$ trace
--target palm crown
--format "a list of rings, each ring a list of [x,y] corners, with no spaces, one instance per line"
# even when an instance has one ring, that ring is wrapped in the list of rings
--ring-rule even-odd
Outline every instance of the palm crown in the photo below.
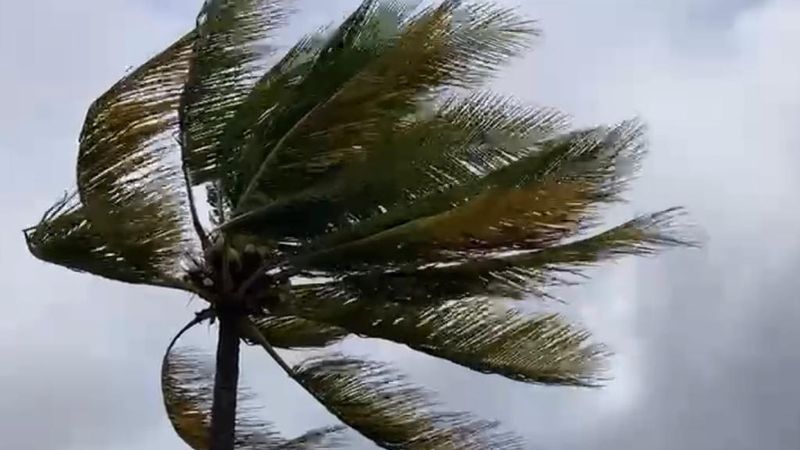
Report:
[[[209,0],[201,11],[196,28],[116,84],[91,105],[80,138],[77,191],[55,204],[25,235],[32,253],[43,260],[115,280],[181,289],[205,299],[210,304],[174,339],[164,358],[162,382],[167,412],[178,434],[193,448],[330,448],[339,445],[338,427],[313,431],[295,440],[284,440],[241,408],[234,435],[239,341],[259,345],[299,384],[344,423],[384,448],[519,448],[520,441],[467,414],[439,413],[430,395],[413,386],[390,366],[329,352],[289,368],[275,348],[326,347],[352,334],[395,342],[473,370],[530,383],[595,386],[603,380],[605,349],[558,315],[529,315],[513,307],[513,300],[549,296],[547,287],[574,282],[585,267],[624,255],[648,254],[665,247],[690,244],[673,226],[679,209],[660,211],[596,233],[602,206],[618,201],[643,153],[642,128],[636,121],[574,131],[556,110],[526,106],[510,98],[477,89],[511,58],[526,50],[537,29],[509,8],[449,0],[421,10],[403,2],[367,0],[337,28],[309,34],[269,68],[263,64],[271,53],[267,38],[287,19],[287,8],[279,0]],[[221,323],[216,368],[207,371],[200,355],[173,347],[183,331],[207,318]],[[200,199],[208,205],[211,222],[199,220]],[[205,196],[192,192],[202,185]]]

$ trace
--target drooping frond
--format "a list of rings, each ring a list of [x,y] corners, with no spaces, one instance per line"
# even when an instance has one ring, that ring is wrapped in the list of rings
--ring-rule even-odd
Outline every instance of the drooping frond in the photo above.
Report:
[[[383,339],[406,345],[415,350],[448,360],[479,372],[497,374],[519,381],[534,383],[593,386],[602,380],[603,361],[606,353],[602,347],[588,343],[589,334],[567,323],[557,315],[531,315],[481,299],[474,299],[442,303],[431,306],[381,301],[373,298],[352,296],[325,285],[309,285],[295,288],[293,296],[270,306],[272,312],[292,314],[339,326],[362,336]]]
[[[341,328],[296,317],[288,316],[269,316],[253,319],[254,324],[265,339],[276,347],[286,349],[324,347],[333,344],[347,336],[349,332]]]
[[[481,80],[506,59],[522,49],[532,31],[529,23],[521,19],[511,10],[487,6],[463,9],[456,0],[440,4],[402,22],[394,39],[353,40],[350,45],[357,49],[363,46],[371,50],[361,65],[337,68],[344,59],[327,64],[319,62],[319,76],[308,76],[299,82],[300,90],[309,89],[308,83],[321,81],[328,88],[315,97],[306,92],[307,100],[313,101],[302,115],[297,116],[280,129],[269,133],[271,144],[258,146],[269,150],[247,182],[238,204],[237,214],[261,207],[276,199],[295,194],[311,185],[328,182],[350,164],[365,158],[367,153],[378,144],[397,122],[417,110],[418,106],[447,87],[473,85]],[[283,117],[279,116],[264,122],[275,123]],[[341,76],[332,70],[332,65],[347,76]],[[318,80],[322,75],[328,80]]]
[[[174,139],[178,123],[177,111],[195,36],[192,32],[121,80],[91,105],[81,133],[77,167],[78,189],[83,210],[96,232],[103,237],[109,249],[125,258],[128,263],[141,270],[155,266],[166,272],[174,272],[193,242],[189,229],[189,211],[186,188]]]
[[[197,31],[198,37],[192,49],[191,67],[181,101],[180,111],[181,135],[184,163],[188,168],[192,184],[198,184],[210,181],[228,181],[219,168],[228,150],[222,144],[222,138],[228,125],[265,69],[261,62],[268,52],[265,41],[270,34],[282,24],[287,14],[282,0],[208,0],[198,18]]]
[[[364,361],[340,355],[333,355],[311,358],[291,368],[264,337],[259,337],[258,341],[274,361],[294,380],[341,421],[375,443],[382,448],[425,449],[439,448],[454,449],[523,449],[521,440],[512,434],[498,432],[496,423],[476,419],[466,413],[447,413],[437,411],[438,405],[429,393],[414,386],[395,370],[385,364]],[[243,327],[257,334],[251,323],[243,323]]]
[[[208,367],[207,362],[198,359],[197,355],[185,354],[169,349],[162,363],[162,391],[167,414],[176,432],[183,441],[192,448],[196,450],[203,450],[209,448],[210,404],[211,388],[208,384],[209,378],[213,379],[213,369]]]
[[[324,270],[346,270],[370,265],[374,261],[383,264],[424,264],[458,259],[466,254],[472,257],[487,253],[515,250],[535,250],[547,248],[590,228],[597,224],[599,205],[616,201],[628,182],[642,153],[641,127],[633,121],[611,128],[593,129],[556,137],[537,144],[539,148],[477,179],[456,185],[442,192],[411,202],[406,206],[358,223],[348,229],[322,237],[312,246],[323,250],[297,258],[298,265]]]
[[[214,365],[213,358],[198,351],[182,347],[174,347],[177,340],[193,324],[189,324],[179,333],[168,348],[163,358],[161,379],[164,401],[168,416],[176,432],[187,445],[196,450],[208,450],[210,441],[210,416],[213,394]],[[242,399],[237,413],[236,436],[235,448],[242,450],[306,450],[322,448],[342,448],[342,442],[338,435],[342,431],[342,427],[331,427],[311,431],[300,437],[290,440],[282,439],[269,425],[255,415],[261,408],[254,404],[252,394],[244,390],[240,390],[239,395]]]
[[[295,378],[339,419],[383,448],[390,449],[494,449],[524,449],[522,441],[512,434],[497,432],[497,423],[474,419],[470,414],[438,412],[436,403],[430,394],[412,384],[403,376],[387,365],[340,356],[328,356],[307,360],[294,368]]]
[[[75,195],[65,197],[54,205],[43,217],[39,224],[25,231],[26,240],[31,253],[41,260],[66,267],[76,271],[89,273],[118,281],[141,284],[141,283],[186,289],[179,281],[170,277],[162,271],[158,264],[135,264],[126,257],[132,252],[121,253],[109,246],[108,242],[95,228]]]

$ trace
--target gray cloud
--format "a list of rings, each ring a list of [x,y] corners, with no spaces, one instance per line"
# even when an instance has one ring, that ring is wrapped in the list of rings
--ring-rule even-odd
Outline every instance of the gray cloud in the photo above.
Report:
[[[693,15],[696,9],[672,9],[665,24],[642,18],[655,13],[632,10],[610,12],[597,3],[576,9],[571,1],[551,9],[540,4],[545,28],[552,31],[539,53],[516,69],[502,85],[514,90],[530,79],[530,98],[565,106],[583,123],[620,119],[634,113],[646,118],[651,128],[652,152],[633,197],[632,212],[679,204],[689,206],[694,220],[702,224],[709,239],[703,251],[670,255],[658,261],[631,262],[598,273],[596,284],[572,293],[587,320],[618,349],[624,364],[616,366],[621,378],[605,392],[577,394],[562,402],[547,424],[551,432],[532,431],[531,436],[553,448],[690,448],[706,449],[795,448],[800,442],[797,401],[800,397],[793,383],[800,352],[789,345],[800,337],[790,319],[797,316],[795,281],[790,275],[797,267],[798,238],[796,231],[800,217],[790,197],[797,189],[800,99],[800,66],[795,58],[784,57],[800,50],[797,2],[773,1],[740,5],[713,18]],[[701,2],[710,10],[723,4],[710,2]],[[665,13],[650,1],[646,7]],[[687,39],[696,43],[693,49],[684,45]],[[675,38],[676,28],[686,35]],[[517,408],[509,408],[518,421]]]
[[[626,262],[596,271],[595,282],[565,294],[577,315],[617,350],[614,384],[600,391],[529,387],[467,372],[391,346],[360,342],[349,347],[395,362],[435,389],[455,408],[468,408],[526,434],[538,449],[618,448],[665,449],[794,449],[800,445],[800,392],[793,381],[800,366],[800,352],[792,345],[800,336],[793,322],[800,314],[796,300],[800,218],[796,208],[800,105],[800,4],[793,0],[515,1],[540,20],[547,35],[534,53],[509,70],[495,87],[574,114],[577,123],[611,122],[639,114],[651,125],[652,152],[629,206],[613,213],[614,218],[676,204],[687,205],[710,239],[703,251],[675,253],[656,260]],[[6,313],[0,324],[0,355],[6,363],[0,365],[0,447],[27,450],[51,448],[76,449],[182,448],[161,410],[158,376],[160,353],[171,335],[197,306],[182,296],[96,280],[38,263],[27,255],[18,230],[35,219],[60,191],[72,185],[77,132],[89,102],[125,71],[175,38],[192,23],[198,1],[78,0],[66,3],[46,0],[37,2],[5,2],[0,5],[0,52],[5,62],[0,77],[0,175],[5,218],[0,225],[0,263]],[[331,419],[254,350],[246,352],[246,380],[260,390],[277,425],[293,434]],[[287,37],[341,17],[357,0],[299,2],[303,9]],[[192,341],[208,344],[210,332],[198,329]]]

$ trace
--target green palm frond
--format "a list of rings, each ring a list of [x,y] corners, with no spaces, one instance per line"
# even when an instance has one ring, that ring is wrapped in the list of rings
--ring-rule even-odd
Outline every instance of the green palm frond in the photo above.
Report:
[[[210,414],[211,410],[214,372],[213,357],[193,349],[175,346],[178,339],[193,324],[189,324],[177,335],[166,351],[162,364],[162,391],[167,414],[176,432],[187,445],[196,450],[208,450],[210,441]],[[272,425],[255,416],[260,408],[254,404],[252,395],[245,390],[239,390],[242,405],[237,415],[236,438],[236,449],[245,450],[299,450],[344,448],[340,434],[342,427],[329,427],[311,431],[297,438],[290,440],[285,439],[272,429]]]
[[[248,100],[229,126],[228,141],[237,144],[232,146],[232,159],[228,171],[237,175],[239,181],[228,188],[229,197],[241,208],[241,197],[265,160],[282,137],[294,132],[297,123],[303,120],[333,96],[339,88],[372,61],[396,39],[399,24],[411,9],[402,2],[383,2],[367,0],[332,34],[326,38],[322,33],[314,34],[302,40],[274,67],[259,81]]]
[[[397,32],[395,28],[411,8],[404,2],[388,2],[366,1],[332,34],[322,31],[305,36],[275,65],[260,79],[227,126],[222,144],[230,156],[226,158],[225,174],[237,180],[229,184],[226,195],[231,203],[238,202],[247,180],[252,178],[262,159],[267,156],[277,136],[287,132],[294,124],[315,107],[315,104],[328,96],[345,80],[371,60],[379,49],[389,44]]]
[[[324,347],[333,344],[346,337],[350,332],[338,327],[320,323],[297,317],[287,316],[278,317],[272,316],[253,318],[254,324],[262,336],[275,346],[280,348],[289,349]]]
[[[512,434],[497,432],[497,423],[474,419],[470,414],[439,412],[430,394],[412,384],[403,376],[387,365],[341,356],[328,356],[307,360],[294,368],[295,378],[338,418],[383,448],[424,449],[524,449],[522,441]]]
[[[531,295],[548,297],[547,287],[568,285],[585,277],[584,269],[625,256],[650,256],[666,248],[698,246],[696,241],[677,220],[685,215],[681,208],[673,208],[656,213],[644,215],[591,237],[576,240],[537,251],[516,253],[505,256],[471,260],[462,264],[408,272],[397,272],[401,276],[394,282],[381,279],[382,286],[389,287],[402,283],[415,282],[416,275],[422,275],[421,281],[437,280],[449,289],[451,299],[459,285],[463,288],[457,297],[487,295],[521,299]],[[389,273],[389,280],[394,275]]]
[[[104,238],[109,249],[119,254],[136,267],[156,265],[178,270],[182,259],[193,243],[189,230],[187,197],[179,160],[172,150],[176,150],[173,138],[178,126],[177,109],[186,76],[195,34],[189,33],[167,49],[124,78],[94,102],[90,108],[81,133],[77,168],[79,193],[84,212],[92,223],[92,229]]]
[[[478,254],[467,260],[448,264],[405,268],[394,270],[377,270],[340,276],[321,286],[329,295],[334,292],[347,297],[426,305],[478,296],[523,299],[530,296],[549,297],[548,288],[570,284],[582,278],[584,269],[625,256],[648,256],[668,247],[692,247],[698,245],[684,227],[679,225],[685,211],[679,208],[673,208],[656,213],[642,216],[597,234],[533,251],[522,251],[482,257]]]
[[[209,448],[210,410],[211,386],[209,382],[209,377],[213,377],[213,371],[204,361],[200,365],[198,355],[181,353],[170,349],[165,356],[162,366],[162,392],[167,414],[176,432],[185,443],[195,450],[204,450]]]
[[[210,181],[228,181],[220,168],[228,150],[222,146],[222,138],[230,121],[244,102],[264,69],[260,63],[266,54],[265,39],[284,22],[287,15],[283,0],[208,0],[198,19],[197,30],[198,38],[193,46],[191,65],[180,106],[180,116],[184,163],[189,171],[192,184],[198,184]]]
[[[475,84],[492,72],[492,68],[522,49],[532,31],[529,23],[521,19],[511,10],[489,7],[474,8],[465,14],[456,1],[447,1],[437,7],[430,8],[404,22],[396,38],[388,41],[391,45],[373,45],[375,55],[359,67],[347,66],[347,77],[338,77],[335,72],[324,72],[329,88],[306,113],[289,122],[290,126],[274,134],[270,152],[261,162],[242,193],[237,212],[247,211],[306,188],[313,183],[325,182],[338,174],[344,165],[363,158],[366,150],[377,143],[397,120],[415,111],[420,101],[449,87]],[[317,81],[318,77],[309,76],[301,82],[301,86]],[[322,63],[323,70],[331,68]]]
[[[505,97],[487,92],[465,98],[450,96],[433,108],[429,116],[414,116],[397,122],[374,147],[366,149],[364,158],[344,165],[338,176],[325,183],[315,184],[297,194],[283,198],[232,220],[224,228],[229,231],[250,232],[274,239],[290,237],[302,239],[339,229],[351,229],[351,222],[381,215],[386,211],[392,212],[456,185],[474,181],[489,172],[504,166],[532,151],[538,143],[564,128],[565,118],[553,110],[526,106]],[[303,213],[309,210],[316,211],[312,218]]]
[[[431,306],[383,301],[366,297],[352,297],[327,285],[308,285],[295,288],[292,295],[271,306],[270,311],[277,314],[291,314],[338,326],[363,336],[387,340],[406,345],[415,350],[448,360],[479,372],[497,374],[519,381],[534,383],[593,386],[602,381],[603,361],[607,353],[602,347],[588,343],[589,334],[567,323],[557,315],[531,315],[482,299],[474,299],[442,303]]]
[[[323,249],[300,257],[295,260],[299,267],[337,271],[369,266],[374,260],[384,266],[388,264],[425,264],[512,250],[534,250],[546,248],[597,225],[599,208],[605,203],[616,202],[633,175],[643,151],[641,126],[634,122],[627,122],[615,127],[592,129],[561,135],[536,144],[537,149],[481,177],[414,201],[408,205],[360,222],[347,229],[321,237],[309,246]]]
[[[105,237],[98,232],[77,198],[77,194],[67,195],[51,207],[36,226],[24,230],[29,251],[39,259],[80,272],[85,272],[113,280],[137,284],[147,284],[179,289],[190,290],[187,286],[172,276],[170,264],[162,265],[162,259],[157,256],[149,258],[130,258],[139,248],[129,247],[129,251],[121,253],[109,245]],[[145,248],[145,252],[152,256],[152,252]]]
[[[232,213],[235,187],[240,183],[241,175],[237,164],[248,141],[255,138],[253,131],[262,122],[264,113],[271,110],[290,89],[295,79],[303,76],[318,55],[325,42],[319,33],[301,39],[287,54],[258,80],[252,89],[236,110],[232,118],[228,121],[216,147],[219,150],[216,155],[216,170],[220,178],[226,180],[225,187],[218,183],[209,185],[209,203],[214,208],[212,212],[212,222],[217,226],[221,226]]]
[[[383,448],[424,449],[524,449],[521,439],[510,433],[497,432],[498,423],[476,419],[467,413],[451,413],[437,411],[438,405],[431,394],[413,385],[400,373],[386,364],[366,361],[341,355],[330,355],[311,358],[294,367],[288,366],[267,340],[260,336],[259,342],[278,365],[313,397],[344,423]],[[257,334],[251,323],[242,323],[243,327]]]

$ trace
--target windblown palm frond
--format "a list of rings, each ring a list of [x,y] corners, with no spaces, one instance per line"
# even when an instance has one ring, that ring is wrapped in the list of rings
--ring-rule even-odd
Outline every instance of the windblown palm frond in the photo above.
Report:
[[[320,291],[330,295],[334,293],[341,298],[363,298],[375,302],[381,301],[433,305],[446,301],[475,297],[494,297],[521,299],[531,296],[549,297],[548,288],[568,284],[580,279],[586,268],[624,256],[632,255],[647,256],[665,248],[696,245],[691,237],[681,230],[677,220],[684,215],[680,208],[674,208],[643,216],[590,237],[574,239],[564,243],[531,251],[519,251],[490,255],[478,253],[469,258],[463,256],[446,264],[402,267],[398,269],[381,270],[375,269],[342,275],[319,285]]]
[[[293,316],[268,316],[254,318],[254,323],[262,337],[278,348],[290,349],[311,348],[319,348],[331,345],[346,337],[350,332],[346,329]]]
[[[213,358],[197,350],[174,346],[188,326],[175,337],[166,352],[162,364],[162,390],[167,414],[176,432],[187,445],[196,450],[209,450],[213,378],[214,374]],[[297,438],[289,440],[283,438],[273,430],[271,425],[258,418],[257,414],[262,408],[254,402],[254,396],[244,389],[238,393],[243,404],[239,409],[236,428],[236,448],[244,450],[297,450],[345,448],[341,433],[342,427],[330,427],[311,431]]]
[[[209,0],[198,18],[197,33],[198,37],[194,43],[191,64],[180,105],[180,115],[184,162],[190,174],[191,183],[198,184],[210,181],[228,181],[220,169],[226,154],[221,145],[228,124],[240,108],[263,71],[263,59],[269,52],[264,39],[282,24],[287,14],[283,1],[274,0]]]
[[[412,9],[401,2],[387,2],[367,1],[329,37],[322,33],[315,33],[303,39],[288,52],[285,57],[258,79],[245,97],[237,97],[235,101],[220,102],[226,109],[224,128],[212,127],[220,133],[207,134],[209,146],[214,151],[205,158],[214,158],[214,162],[206,165],[213,168],[217,179],[224,181],[219,193],[215,192],[215,205],[222,205],[227,209],[237,204],[244,187],[276,138],[290,129],[296,121],[312,110],[321,97],[338,88],[340,80],[346,79],[372,57],[378,48],[388,43],[396,32],[391,30]],[[238,32],[235,27],[226,32]],[[229,111],[234,117],[226,117]]]
[[[237,202],[237,212],[247,212],[314,186],[329,182],[350,165],[356,164],[380,150],[383,137],[392,136],[392,127],[400,120],[415,112],[419,103],[449,86],[462,85],[489,71],[490,65],[521,49],[530,28],[512,12],[498,9],[480,9],[463,21],[456,20],[456,2],[449,1],[400,22],[395,33],[385,32],[372,40],[373,17],[383,17],[370,1],[365,3],[367,9],[377,13],[357,15],[362,21],[351,19],[342,32],[333,36],[331,44],[340,48],[339,54],[331,56],[325,51],[306,76],[298,81],[295,89],[309,105],[298,112],[290,106],[290,116],[279,113],[284,109],[280,103],[274,105],[276,114],[265,121],[269,138],[260,140],[258,148],[271,149],[263,158],[248,160],[257,170],[247,180],[246,186]],[[482,35],[493,36],[483,48],[471,45]],[[269,130],[291,118],[277,130]]]
[[[682,209],[668,209],[601,230],[604,208],[622,200],[645,152],[644,127],[637,121],[575,130],[562,113],[482,90],[499,69],[528,48],[537,32],[533,22],[500,5],[443,0],[427,7],[401,0],[365,0],[340,26],[308,34],[267,68],[275,47],[269,39],[288,16],[287,2],[276,0],[206,0],[194,29],[110,88],[90,106],[80,138],[76,194],[58,201],[25,236],[31,253],[43,260],[119,281],[179,288],[205,299],[211,307],[176,336],[163,358],[162,383],[166,408],[176,432],[196,450],[343,448],[337,427],[313,431],[295,440],[284,440],[245,403],[236,421],[239,341],[261,345],[284,371],[340,420],[384,448],[522,449],[522,441],[468,415],[439,412],[435,401],[388,366],[330,353],[290,368],[274,348],[320,350],[353,335],[390,341],[476,371],[529,383],[594,387],[605,381],[605,347],[591,343],[589,333],[554,314],[526,312],[515,301],[553,296],[551,288],[574,283],[587,275],[586,269],[627,255],[649,255],[666,248],[696,244],[679,226]],[[221,323],[216,376],[202,354],[175,350],[175,341],[192,325],[214,317]],[[209,209],[214,230],[205,230],[197,212]],[[195,188],[204,188],[207,196],[194,198]]]
[[[311,285],[294,289],[293,296],[270,310],[274,313],[284,312],[336,325],[362,336],[383,339],[406,345],[415,350],[448,360],[479,372],[499,374],[514,380],[535,383],[593,386],[602,381],[603,361],[607,353],[602,346],[587,343],[589,334],[568,324],[556,315],[530,315],[481,299],[463,300],[428,306],[392,302],[377,298],[349,296],[344,292],[337,292],[335,287]]]
[[[422,207],[419,201],[461,183],[474,182],[486,172],[505,165],[531,151],[538,142],[563,128],[565,119],[552,110],[527,107],[495,94],[485,93],[473,98],[449,97],[428,117],[411,117],[395,122],[373,149],[368,148],[364,158],[344,164],[338,176],[239,216],[228,222],[226,230],[240,232],[253,231],[264,237],[275,239],[295,238],[304,239],[340,229],[342,233],[326,236],[324,245],[330,245],[332,240],[354,232],[349,225],[356,221],[389,223],[388,217],[399,217],[409,206]],[[303,212],[315,210],[313,218]],[[368,232],[381,231],[378,227]]]
[[[94,229],[102,236],[109,248],[123,256],[132,266],[143,267],[155,264],[163,267],[170,265],[173,273],[181,269],[180,263],[193,242],[189,229],[189,208],[179,159],[174,151],[173,135],[178,129],[177,108],[187,71],[195,34],[190,32],[172,46],[120,81],[90,107],[81,135],[78,162],[78,190],[83,208]]]
[[[162,265],[162,259],[151,253],[139,259],[131,259],[131,255],[139,249],[134,246],[125,247],[128,251],[121,252],[109,245],[105,237],[99,233],[75,194],[66,196],[51,207],[43,217],[38,225],[25,231],[26,240],[31,253],[44,261],[60,265],[79,272],[86,272],[103,277],[128,283],[156,285],[177,288],[185,288],[181,282],[169,275],[170,264]]]
[[[299,265],[324,270],[330,266],[336,271],[369,264],[375,255],[383,255],[380,264],[395,263],[424,264],[511,250],[534,250],[548,247],[597,225],[598,207],[605,203],[618,201],[642,153],[641,129],[634,121],[608,129],[594,129],[557,136],[536,144],[534,148],[508,161],[499,168],[476,178],[414,201],[404,208],[399,208],[358,223],[348,229],[324,236],[310,246],[325,249],[298,258]]]
[[[328,356],[308,360],[293,369],[297,380],[312,393],[338,418],[383,448],[428,449],[520,449],[524,448],[521,441],[511,434],[498,432],[496,423],[475,419],[468,414],[438,412],[428,393],[412,385],[400,374],[386,365],[345,357]]]
[[[251,323],[243,326],[250,331],[273,359],[283,368],[285,372],[346,425],[350,426],[382,448],[424,449],[439,448],[454,449],[522,449],[522,441],[511,433],[499,432],[497,423],[476,419],[469,414],[440,412],[432,395],[413,385],[400,373],[386,364],[371,362],[336,354],[311,358],[294,367],[288,366],[264,337],[259,335]]]

